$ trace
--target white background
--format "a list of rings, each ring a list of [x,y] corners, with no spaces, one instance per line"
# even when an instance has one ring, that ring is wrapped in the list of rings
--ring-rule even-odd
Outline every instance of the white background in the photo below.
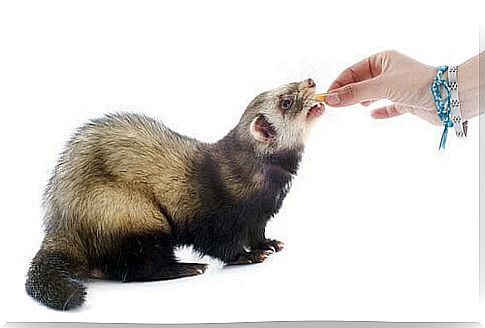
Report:
[[[169,323],[284,320],[477,321],[478,273],[478,120],[471,121],[468,141],[460,142],[451,133],[446,151],[437,152],[441,129],[410,116],[374,122],[362,106],[328,110],[310,135],[301,169],[279,215],[270,223],[269,235],[285,241],[287,248],[260,265],[224,269],[214,260],[208,273],[196,278],[164,282],[123,284],[110,282],[90,283],[88,301],[81,310],[66,314],[52,311],[32,301],[24,292],[25,272],[42,239],[41,218],[41,194],[59,153],[75,127],[106,112],[135,110],[158,118],[176,131],[207,141],[216,141],[235,125],[248,102],[259,93],[288,82],[312,77],[323,92],[342,69],[377,51],[394,48],[430,65],[459,64],[478,53],[478,14],[482,12],[473,1],[406,2],[344,1],[339,2],[281,1],[250,2],[180,1],[170,4],[159,1],[73,1],[3,1],[0,6],[0,36],[1,183],[2,321],[76,321]],[[447,27],[451,7],[457,25]],[[179,254],[185,259],[193,256],[187,249]]]

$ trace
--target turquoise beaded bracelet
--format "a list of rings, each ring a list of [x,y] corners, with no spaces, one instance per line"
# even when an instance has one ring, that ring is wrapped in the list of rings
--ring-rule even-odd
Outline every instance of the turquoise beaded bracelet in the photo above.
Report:
[[[453,123],[450,117],[451,110],[450,105],[450,100],[451,94],[450,87],[447,80],[442,79],[442,74],[448,70],[448,66],[444,65],[438,67],[436,75],[431,86],[431,90],[435,104],[437,112],[441,122],[443,123],[444,127],[439,146],[439,149],[444,149],[446,143],[448,131],[449,127],[453,127]],[[447,93],[444,97],[442,93],[442,88]]]

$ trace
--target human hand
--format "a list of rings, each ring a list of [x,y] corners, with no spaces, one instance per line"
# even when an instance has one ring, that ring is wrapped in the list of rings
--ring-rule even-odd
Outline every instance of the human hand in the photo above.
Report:
[[[329,89],[329,94],[326,98],[326,103],[331,106],[340,107],[351,105],[358,103],[367,106],[377,100],[386,99],[391,100],[393,104],[372,110],[371,117],[378,119],[385,119],[408,113],[413,114],[433,124],[442,125],[436,111],[430,86],[436,73],[436,68],[421,63],[396,51],[385,51],[371,56],[352,66],[343,71],[331,85]]]

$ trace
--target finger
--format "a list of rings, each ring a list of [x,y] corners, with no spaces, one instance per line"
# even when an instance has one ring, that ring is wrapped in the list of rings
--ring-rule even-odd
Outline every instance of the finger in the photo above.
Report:
[[[372,110],[371,115],[372,118],[377,119],[386,119],[398,116],[408,112],[405,107],[394,104],[382,107]]]
[[[370,100],[362,101],[360,104],[367,107],[368,106],[378,100],[374,99],[372,100]]]
[[[374,100],[378,100],[383,98],[379,93],[381,90],[379,76],[371,79],[364,81],[349,84],[340,88],[332,90],[326,97],[325,101],[329,106],[338,107],[347,106],[363,102]]]
[[[379,75],[382,71],[382,66],[381,53],[369,57],[346,69],[336,78],[329,88],[330,91],[335,89],[340,88],[351,83],[355,83],[370,79]]]

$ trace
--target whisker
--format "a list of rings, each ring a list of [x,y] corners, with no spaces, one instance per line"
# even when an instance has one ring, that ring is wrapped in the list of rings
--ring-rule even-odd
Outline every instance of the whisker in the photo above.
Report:
[[[62,309],[63,311],[65,310],[67,305],[70,300],[75,294],[75,292],[73,292],[67,299],[63,305]]]

